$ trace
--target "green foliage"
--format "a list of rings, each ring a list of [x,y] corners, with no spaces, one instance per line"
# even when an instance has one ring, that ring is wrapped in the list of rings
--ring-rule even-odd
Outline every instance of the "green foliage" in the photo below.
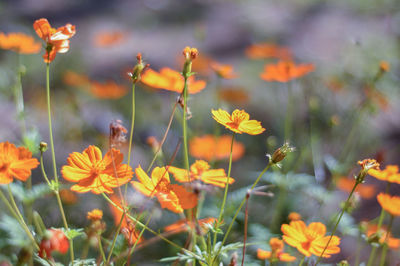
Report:
[[[8,238],[4,241],[3,245],[9,245],[19,247],[29,246],[30,245],[30,241],[25,232],[21,227],[18,222],[18,221],[11,217],[7,215],[2,215],[0,222],[0,229],[8,235]]]

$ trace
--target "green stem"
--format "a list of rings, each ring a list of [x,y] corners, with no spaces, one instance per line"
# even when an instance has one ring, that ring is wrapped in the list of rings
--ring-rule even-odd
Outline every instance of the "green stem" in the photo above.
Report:
[[[304,255],[301,261],[300,260],[299,266],[302,266],[304,262],[305,258],[305,257]]]
[[[102,256],[103,264],[106,263],[106,258],[105,255],[102,245],[101,235],[99,233],[97,236],[99,248],[101,255]],[[106,265],[108,264],[104,264]]]
[[[369,258],[367,264],[367,266],[372,266],[372,265],[374,261],[377,250],[377,246],[373,246],[371,250]],[[377,226],[377,232],[381,229],[384,219],[385,215],[385,212],[383,208],[382,209],[379,218]],[[389,192],[390,186],[390,182],[387,182],[385,193],[387,194]]]
[[[127,212],[126,216],[142,228],[144,228],[150,232],[151,233],[157,236],[169,244],[180,250],[184,250],[184,251],[189,253],[193,255],[195,255],[194,253],[181,247],[168,239],[164,237],[160,234],[150,228],[146,225],[142,223],[135,218],[129,214]],[[104,193],[102,193],[103,197],[112,205],[116,208],[123,212],[124,210],[114,202]]]
[[[8,191],[11,202],[11,205],[0,189],[0,196],[3,201],[6,205],[9,210],[14,217],[19,223],[29,238],[32,242],[35,248],[35,249],[39,250],[39,247],[36,242],[33,236],[25,222],[16,204],[12,193],[9,184],[8,187]]]
[[[387,241],[389,237],[389,235],[391,231],[392,226],[394,218],[394,217],[395,216],[391,215],[389,223],[387,230],[387,231],[383,245],[383,248],[380,262],[380,266],[384,266],[386,258],[387,250],[388,252],[388,245]]]
[[[360,182],[356,181],[343,207],[338,219],[332,232],[328,241],[325,246],[316,263],[315,266],[317,266],[325,252],[336,231],[342,217],[348,206],[350,200],[356,188]]]
[[[235,133],[232,134],[229,162],[228,170],[228,174],[227,176],[223,200],[221,205],[219,217],[216,224],[216,229],[214,235],[214,240],[213,245],[215,246],[217,239],[217,232],[220,224],[222,220],[225,206],[227,197],[229,184],[229,180],[231,172],[232,160],[233,149]]]
[[[123,221],[125,217],[125,212],[123,212],[123,215],[122,215],[116,231],[114,235],[113,241],[111,247],[106,261],[106,265],[108,265],[110,261],[114,247],[115,247],[115,244],[121,228],[122,226]]]
[[[133,135],[135,120],[135,87],[136,83],[134,81],[132,84],[132,101],[131,120],[131,124],[129,141],[128,148],[128,155],[127,160],[128,168],[129,168],[131,160],[131,156],[133,140]],[[126,184],[125,187],[124,195],[124,199],[122,199],[123,203],[126,197],[128,184]]]
[[[218,258],[219,254],[221,251],[223,246],[226,241],[229,234],[238,215],[241,209],[245,203],[247,198],[247,195],[246,195],[239,206],[228,228],[226,233],[225,234],[221,244],[219,248],[212,261],[212,264]],[[256,185],[257,185],[261,178],[264,174],[270,167],[272,165],[271,161],[262,171],[259,175],[256,180],[251,187],[250,190],[253,190]]]
[[[53,169],[54,178],[57,185],[57,186],[54,191],[60,211],[65,229],[68,231],[69,229],[68,225],[64,211],[59,193],[59,189],[58,186],[59,182],[57,172],[56,160],[55,153],[53,137],[52,128],[51,110],[50,97],[50,75],[49,73],[50,65],[48,62],[46,65],[46,95],[47,105],[48,119],[49,133],[51,153],[52,157]],[[69,239],[70,247],[70,255],[71,263],[73,263],[74,259],[73,243],[72,239]]]
[[[182,120],[183,136],[184,159],[184,166],[188,173],[188,177],[190,180],[189,171],[189,157],[188,152],[187,133],[187,104],[188,92],[187,79],[188,78],[184,77],[184,84],[183,95],[184,99],[183,116]]]
[[[130,258],[134,251],[146,228],[144,227],[143,227],[138,236],[136,240],[129,253],[128,257]],[[147,220],[145,224],[147,227],[152,217],[153,213],[152,213]]]

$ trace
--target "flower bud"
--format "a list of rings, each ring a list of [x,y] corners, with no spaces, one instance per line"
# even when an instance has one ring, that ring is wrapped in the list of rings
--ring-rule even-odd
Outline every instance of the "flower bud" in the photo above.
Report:
[[[275,150],[275,151],[272,155],[272,156],[268,154],[267,156],[269,157],[271,163],[273,164],[277,164],[283,160],[287,155],[289,153],[294,151],[295,149],[295,148],[290,146],[288,142],[287,142],[283,144],[283,146]]]
[[[183,50],[183,52],[182,52],[185,58],[184,67],[183,65],[182,75],[185,77],[183,78],[188,78],[192,73],[192,60],[196,59],[198,55],[198,51],[196,48],[192,48],[188,46],[186,46]]]
[[[149,65],[144,65],[142,58],[142,54],[140,53],[138,53],[136,59],[137,57],[137,63],[134,67],[132,71],[133,72],[128,73],[128,74],[132,79],[133,83],[138,83],[136,82],[140,81],[142,71]]]
[[[39,149],[41,153],[45,153],[43,152],[47,151],[48,145],[47,143],[42,141],[41,143],[40,141]]]

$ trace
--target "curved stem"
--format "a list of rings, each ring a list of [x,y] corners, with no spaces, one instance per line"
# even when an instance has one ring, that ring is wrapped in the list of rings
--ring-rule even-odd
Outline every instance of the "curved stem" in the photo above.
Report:
[[[123,212],[123,215],[122,215],[116,231],[115,233],[111,247],[106,261],[106,265],[108,265],[110,261],[112,254],[113,250],[115,246],[116,241],[122,226],[123,221],[125,217],[125,212]]]
[[[134,81],[132,84],[132,100],[131,121],[130,134],[128,146],[128,153],[127,162],[128,168],[130,167],[131,157],[132,148],[133,142],[133,135],[135,119],[135,87],[136,83]],[[124,194],[124,198],[120,200],[123,204],[125,201],[125,200],[127,192],[128,184],[125,184]]]
[[[247,193],[245,197],[246,198],[244,198],[236,211],[236,212],[227,230],[221,243],[220,247],[218,251],[215,255],[212,261],[213,264],[216,259],[221,251],[223,246],[226,241],[229,234],[238,215],[241,209],[245,203],[247,198]],[[264,174],[270,167],[272,165],[271,161],[262,171],[259,175],[256,180],[251,187],[250,190],[255,189],[253,188],[257,185],[261,178]]]
[[[304,262],[305,258],[305,257],[304,255],[301,261],[300,260],[299,266],[302,266]]]
[[[104,248],[103,250],[101,236],[99,233],[97,236],[99,248],[100,252],[102,257],[103,263],[106,263],[106,256],[105,258]],[[104,264],[106,265],[108,264]]]
[[[334,235],[336,231],[342,217],[344,213],[348,206],[350,200],[355,190],[359,183],[360,182],[356,181],[344,205],[340,214],[333,230],[328,241],[327,242],[315,265],[316,266],[317,266],[320,261],[321,261],[322,257]]]
[[[144,227],[143,227],[138,236],[134,244],[131,248],[128,255],[128,264],[129,266],[129,262],[134,251],[142,236],[146,228]],[[147,220],[145,224],[147,227],[152,217],[153,213],[152,213]]]
[[[53,137],[52,128],[51,110],[50,97],[50,77],[49,71],[50,65],[48,62],[46,65],[46,96],[47,106],[48,118],[49,134],[51,151],[53,167],[53,172],[55,181],[57,185],[54,191],[60,211],[65,229],[68,231],[69,229],[68,225],[64,211],[59,193],[59,189],[58,186],[59,182],[57,172],[56,160],[55,153]],[[70,254],[71,264],[74,260],[73,242],[72,239],[69,239],[70,247]]]

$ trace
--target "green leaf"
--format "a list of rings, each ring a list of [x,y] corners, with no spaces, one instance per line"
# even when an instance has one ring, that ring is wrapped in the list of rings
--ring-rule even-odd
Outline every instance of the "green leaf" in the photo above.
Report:
[[[67,230],[64,228],[62,229],[64,233],[69,240],[71,240],[81,235],[83,235],[84,230],[83,228],[75,229],[71,229]]]

